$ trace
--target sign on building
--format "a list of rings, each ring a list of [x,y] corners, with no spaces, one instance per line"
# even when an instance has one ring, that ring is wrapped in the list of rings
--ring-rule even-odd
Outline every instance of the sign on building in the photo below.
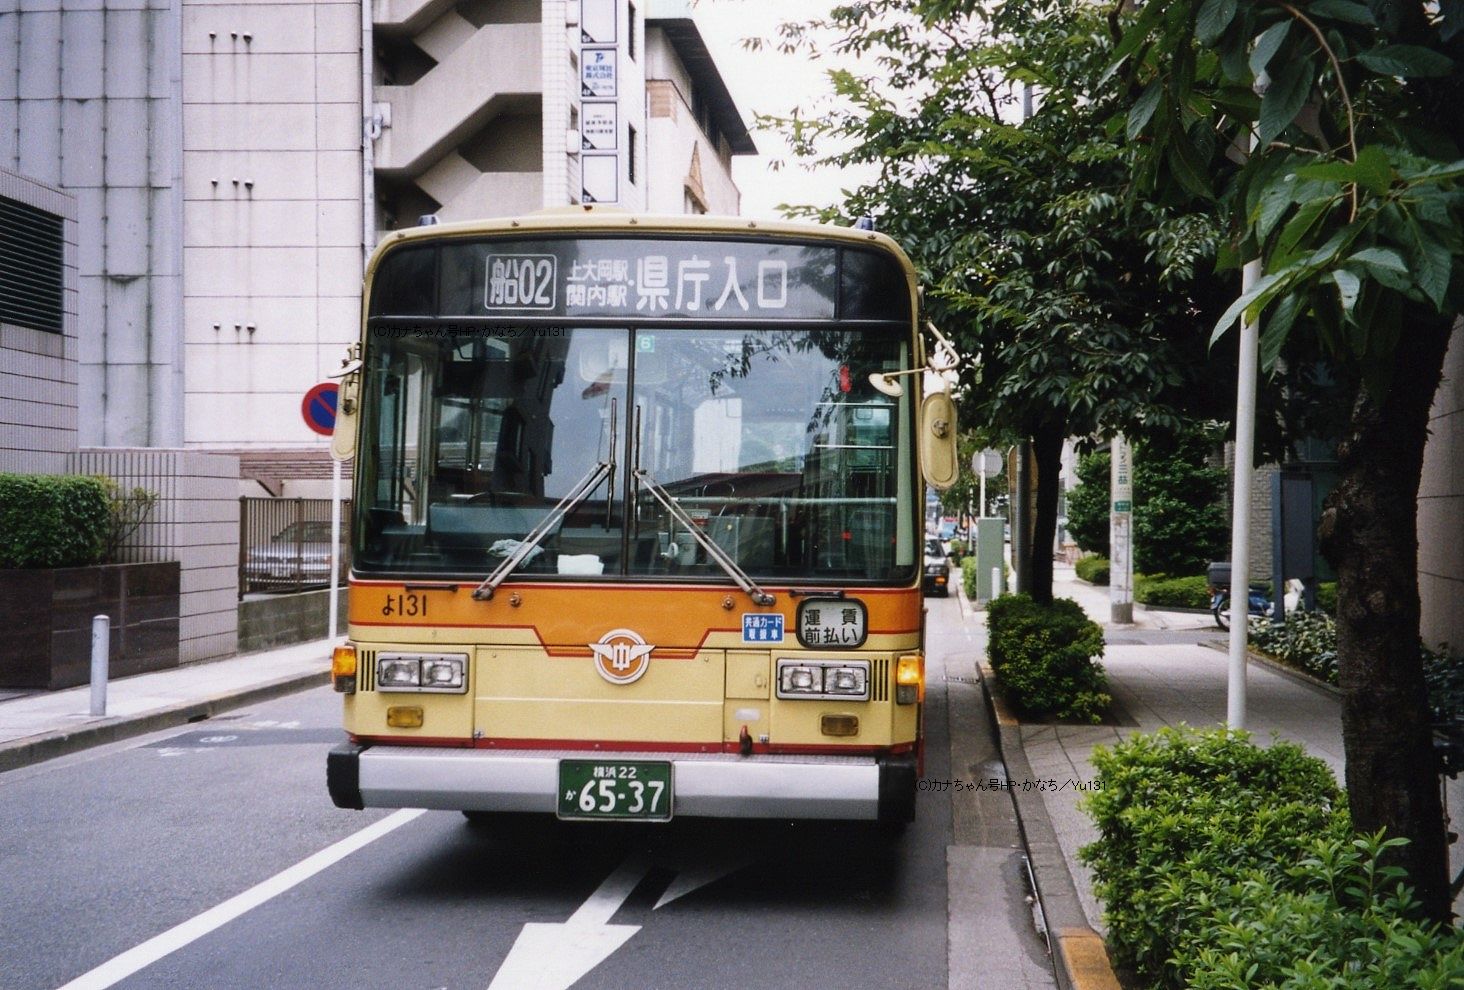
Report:
[[[618,122],[618,106],[614,103],[583,103],[582,108],[581,122],[582,151],[613,151],[617,149]]]
[[[617,53],[615,49],[585,48],[581,54],[581,96],[585,98],[601,98],[612,99],[617,96]]]
[[[580,24],[581,28],[581,43],[587,45],[613,45],[617,42],[616,23],[616,12],[617,0],[581,0]]]
[[[618,157],[614,154],[584,154],[581,163],[582,189],[582,203],[615,203],[619,201],[618,186]]]

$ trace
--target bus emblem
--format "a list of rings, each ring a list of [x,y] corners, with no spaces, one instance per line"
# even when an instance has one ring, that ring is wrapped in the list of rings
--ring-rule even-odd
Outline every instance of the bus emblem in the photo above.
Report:
[[[606,633],[597,643],[588,644],[595,657],[596,670],[605,679],[614,684],[628,684],[637,680],[646,672],[654,646],[647,645],[641,636],[629,629],[616,629]]]

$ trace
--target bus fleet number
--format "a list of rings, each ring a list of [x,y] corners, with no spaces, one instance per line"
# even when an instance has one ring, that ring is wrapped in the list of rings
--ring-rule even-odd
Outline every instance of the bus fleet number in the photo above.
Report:
[[[425,617],[427,613],[427,598],[425,594],[405,593],[407,594],[389,594],[385,596],[385,601],[381,610],[383,616],[399,615],[403,617]]]

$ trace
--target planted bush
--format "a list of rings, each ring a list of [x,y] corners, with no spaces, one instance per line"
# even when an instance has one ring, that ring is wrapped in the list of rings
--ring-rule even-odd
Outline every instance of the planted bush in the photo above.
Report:
[[[1208,609],[1210,602],[1209,585],[1205,576],[1182,577],[1169,577],[1165,575],[1136,576],[1134,598],[1144,604],[1159,607],[1190,608]]]
[[[1075,565],[1075,572],[1077,577],[1092,584],[1105,586],[1109,584],[1110,578],[1110,562],[1106,557],[1098,556],[1088,556],[1078,560]]]
[[[109,490],[104,479],[90,477],[0,474],[0,568],[51,568],[85,566],[100,562],[103,558],[111,528]]]
[[[1109,940],[1116,963],[1132,968],[1147,986],[1176,988],[1188,985],[1171,958],[1191,958],[1203,948],[1219,901],[1239,896],[1235,891],[1251,882],[1281,891],[1302,891],[1306,886],[1286,871],[1312,852],[1317,839],[1349,839],[1349,825],[1343,798],[1327,766],[1292,743],[1278,742],[1266,750],[1253,745],[1244,732],[1164,729],[1153,735],[1136,735],[1111,748],[1097,747],[1092,758],[1100,788],[1086,799],[1086,808],[1098,827],[1100,839],[1080,850],[1080,857],[1093,871],[1095,893],[1104,901]]]
[[[1058,599],[1048,606],[1039,605],[1027,594],[1001,595],[988,605],[988,653],[992,668],[1012,704],[1025,715],[1098,723],[1111,701],[1100,660],[1104,650],[1102,627],[1088,618],[1074,600]]]

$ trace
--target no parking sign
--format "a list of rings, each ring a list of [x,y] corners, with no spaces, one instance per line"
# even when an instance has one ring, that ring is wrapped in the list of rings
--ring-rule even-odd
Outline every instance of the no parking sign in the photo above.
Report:
[[[339,385],[333,382],[316,384],[306,392],[301,407],[301,413],[307,427],[318,434],[325,436],[332,436],[335,426]]]

